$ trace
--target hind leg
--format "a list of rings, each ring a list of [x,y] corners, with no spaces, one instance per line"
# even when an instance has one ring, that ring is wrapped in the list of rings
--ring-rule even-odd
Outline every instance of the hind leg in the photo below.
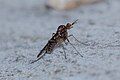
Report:
[[[61,45],[63,50],[65,59],[67,59],[67,58],[64,45]]]

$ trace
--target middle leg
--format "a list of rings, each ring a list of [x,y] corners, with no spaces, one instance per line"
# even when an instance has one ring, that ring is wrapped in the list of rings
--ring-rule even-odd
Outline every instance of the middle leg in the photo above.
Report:
[[[67,59],[67,58],[64,45],[63,44],[61,45],[63,50],[65,59]]]

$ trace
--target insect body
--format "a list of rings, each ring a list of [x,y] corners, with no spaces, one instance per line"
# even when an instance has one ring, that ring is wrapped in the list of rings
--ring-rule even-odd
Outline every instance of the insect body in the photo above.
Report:
[[[67,25],[60,25],[57,30],[56,33],[54,33],[52,37],[45,46],[40,52],[37,56],[38,59],[32,62],[33,63],[39,60],[40,59],[47,53],[49,54],[53,52],[52,51],[56,48],[55,47],[59,45],[67,40],[73,47],[75,50],[76,48],[71,44],[68,38],[69,37],[68,34],[67,30],[71,29],[73,26],[77,21],[76,19],[76,21],[71,24],[72,23],[67,23]],[[79,52],[78,53],[83,57]],[[73,35],[73,37],[74,37],[74,36]],[[76,39],[76,38],[75,37],[75,39]],[[77,51],[78,50],[76,50],[76,51]]]
[[[54,49],[56,47],[60,44],[66,40],[68,35],[67,34],[67,30],[63,29],[66,27],[63,25],[62,25],[58,27],[57,31],[48,42],[46,45],[40,52],[37,56],[37,58],[41,58],[44,54],[45,56],[45,53],[49,53],[48,54],[52,53],[52,52]]]

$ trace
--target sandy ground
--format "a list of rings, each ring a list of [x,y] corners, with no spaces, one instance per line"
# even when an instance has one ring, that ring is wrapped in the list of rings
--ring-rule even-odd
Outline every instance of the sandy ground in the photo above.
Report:
[[[119,80],[120,78],[120,61],[119,63],[120,57],[120,0],[108,0],[102,3],[85,6],[69,11],[64,11],[60,12],[60,11],[47,10],[43,5],[44,0],[0,0],[0,80]],[[65,45],[67,55],[67,59],[64,59],[63,51],[61,48],[57,48],[51,55],[48,54],[43,58],[47,61],[41,60],[33,64],[29,64],[32,60],[36,59],[36,56],[39,52],[44,46],[51,37],[53,32],[55,32],[57,28],[60,24],[65,24],[73,21],[77,19],[80,19],[78,23],[74,25],[74,28],[69,31],[69,34],[73,34],[77,39],[86,44],[88,44],[87,46],[79,43],[72,38],[70,40],[78,50],[84,57],[82,58],[78,55],[74,49],[69,45]]]

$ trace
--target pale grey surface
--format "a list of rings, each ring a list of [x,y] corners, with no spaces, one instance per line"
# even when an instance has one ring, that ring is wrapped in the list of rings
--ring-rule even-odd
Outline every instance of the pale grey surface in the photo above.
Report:
[[[62,11],[64,12],[56,11],[46,10],[42,3],[43,3],[44,0],[0,0],[0,80],[119,80],[120,78],[120,0],[111,0],[98,4],[97,4],[86,6],[81,7],[71,11]],[[78,23],[73,26],[75,27],[68,32],[73,35],[82,42],[83,42],[90,45],[88,46],[82,45],[77,42],[72,38],[70,38],[71,42],[74,44],[81,54],[83,54],[84,58],[81,58],[79,55],[75,54],[75,52],[73,48],[69,45],[65,46],[67,50],[66,49],[67,54],[67,58],[65,61],[63,54],[59,52],[62,51],[60,52],[64,51],[60,48],[56,49],[51,55],[47,55],[43,58],[50,61],[44,62],[46,61],[41,60],[34,64],[29,64],[30,61],[36,59],[36,56],[38,53],[44,46],[50,38],[60,24],[66,24],[67,22],[71,22],[75,20],[80,19]]]

